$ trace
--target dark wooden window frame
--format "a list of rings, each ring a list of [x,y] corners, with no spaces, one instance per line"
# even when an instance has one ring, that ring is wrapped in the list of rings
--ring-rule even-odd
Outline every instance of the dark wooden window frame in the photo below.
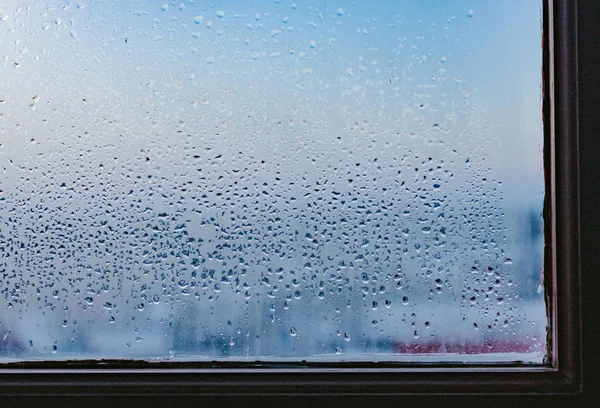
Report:
[[[0,399],[17,398],[43,404],[53,397],[56,401],[81,404],[83,397],[95,402],[163,400],[170,405],[180,400],[206,402],[211,398],[229,399],[233,402],[257,397],[264,403],[275,401],[288,405],[304,401],[318,401],[322,404],[372,402],[387,405],[430,402],[451,403],[446,398],[463,403],[493,401],[518,401],[536,404],[569,397],[572,401],[600,401],[598,391],[584,389],[583,373],[597,372],[598,356],[593,351],[593,340],[584,341],[581,331],[586,330],[586,337],[598,333],[588,325],[585,330],[582,321],[593,324],[591,308],[598,303],[600,287],[592,269],[600,266],[598,245],[595,238],[600,217],[594,214],[600,165],[593,164],[600,153],[593,132],[600,132],[594,112],[600,104],[600,71],[592,53],[598,50],[596,22],[600,17],[600,2],[591,0],[546,0],[544,31],[544,101],[546,180],[547,188],[546,219],[551,221],[546,232],[546,265],[552,265],[546,273],[546,289],[551,301],[551,331],[548,343],[552,351],[552,362],[547,366],[490,365],[422,365],[366,364],[349,366],[339,365],[276,365],[268,364],[160,365],[120,361],[64,363],[0,365]]]

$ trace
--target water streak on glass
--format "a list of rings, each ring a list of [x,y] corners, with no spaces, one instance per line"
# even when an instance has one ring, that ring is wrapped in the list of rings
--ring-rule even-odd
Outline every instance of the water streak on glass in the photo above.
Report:
[[[237,361],[372,361],[543,362],[546,357],[546,316],[543,286],[543,248],[542,7],[540,1],[279,1],[3,1],[0,5],[0,361],[120,358],[180,361],[227,359]]]

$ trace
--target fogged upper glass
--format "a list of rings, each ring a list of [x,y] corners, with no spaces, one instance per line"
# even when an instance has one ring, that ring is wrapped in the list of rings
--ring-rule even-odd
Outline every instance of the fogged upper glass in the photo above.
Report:
[[[179,1],[167,3],[148,1],[3,1],[0,12],[0,361],[123,358],[156,360],[373,361],[543,362],[547,355],[543,268],[542,10],[540,1],[467,2],[447,1]]]

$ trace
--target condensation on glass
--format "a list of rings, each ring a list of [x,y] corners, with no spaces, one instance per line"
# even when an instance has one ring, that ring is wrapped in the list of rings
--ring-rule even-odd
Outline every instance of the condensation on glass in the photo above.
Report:
[[[540,1],[467,2],[459,1],[238,1],[4,1],[0,10],[0,360],[135,359],[186,361],[227,359],[237,361],[429,361],[542,363],[545,359],[547,322],[543,286],[543,249],[542,6]]]

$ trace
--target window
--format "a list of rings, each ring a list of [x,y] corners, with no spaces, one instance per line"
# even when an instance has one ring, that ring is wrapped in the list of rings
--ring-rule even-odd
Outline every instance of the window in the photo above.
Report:
[[[425,5],[403,1],[333,7],[323,0],[306,5],[266,2],[244,5],[118,3],[109,1],[90,4],[28,3],[14,9],[6,22],[7,60],[13,60],[4,77],[4,167],[2,233],[5,309],[2,313],[5,361],[111,359],[341,362],[346,361],[544,363],[548,356],[543,279],[544,193],[542,103],[542,2],[480,6],[476,11],[459,3],[442,6],[434,16]]]
[[[573,139],[568,138],[571,127],[567,126],[575,119],[567,115],[577,113],[572,110],[563,108],[570,103],[568,90],[575,88],[567,82],[557,84],[555,109],[556,121],[556,149],[551,154],[560,165],[555,166],[557,175],[553,191],[556,197],[556,207],[565,210],[559,213],[555,211],[555,224],[557,232],[553,248],[556,254],[556,281],[568,283],[564,286],[556,285],[552,281],[548,287],[555,287],[559,301],[556,310],[559,314],[557,324],[558,338],[553,337],[554,347],[560,351],[556,355],[559,360],[554,362],[562,371],[544,368],[528,371],[512,372],[509,368],[505,375],[494,374],[490,377],[480,372],[473,371],[467,372],[462,368],[452,374],[445,369],[438,367],[427,370],[428,383],[421,382],[416,371],[399,372],[389,365],[379,369],[367,364],[359,376],[349,376],[344,383],[339,375],[348,376],[348,373],[326,375],[318,371],[297,372],[293,381],[280,372],[269,373],[243,372],[228,373],[218,370],[203,374],[199,372],[181,375],[177,381],[187,380],[201,384],[235,381],[244,381],[247,392],[256,392],[267,384],[271,392],[289,392],[290,387],[304,386],[303,392],[312,387],[312,392],[326,391],[329,386],[335,387],[336,392],[348,392],[360,384],[369,383],[373,385],[372,392],[378,393],[386,391],[391,381],[402,387],[412,386],[414,390],[424,389],[437,381],[439,392],[447,392],[452,383],[453,378],[472,380],[471,385],[462,389],[485,392],[492,391],[494,386],[491,380],[495,375],[508,392],[512,390],[506,381],[518,384],[519,390],[534,390],[546,383],[549,388],[554,383],[553,390],[567,392],[571,386],[564,380],[565,369],[577,385],[577,370],[569,367],[570,362],[576,362],[578,331],[573,329],[573,316],[577,316],[576,312],[564,314],[561,308],[573,304],[570,299],[577,299],[577,294],[569,291],[576,286],[572,280],[577,277],[572,274],[566,274],[565,270],[577,271],[579,260],[572,255],[577,247],[576,232],[569,228],[573,223],[573,205],[577,205],[577,195],[569,196],[571,186],[576,185],[577,179],[569,179],[577,168],[569,166],[576,154],[573,150]],[[556,49],[555,77],[568,80],[569,61],[562,52],[573,51],[564,47],[563,40],[570,38],[563,30],[568,30],[570,25],[555,26],[557,38]],[[130,390],[143,390],[150,385],[166,390],[173,385],[173,380],[168,379],[166,373],[157,373],[152,378],[148,375]],[[573,16],[555,4],[556,13],[552,21],[569,22],[568,18]],[[65,379],[70,376],[75,383],[88,375],[94,378],[94,374],[86,374],[79,372],[74,374],[59,373]],[[120,371],[111,371],[111,378],[126,378],[127,374]],[[183,390],[179,388],[178,392],[199,392],[192,389]],[[12,371],[13,380],[19,376],[32,374],[16,374]],[[88,103],[87,98],[82,98],[82,102]],[[126,36],[127,45],[131,40]],[[563,345],[567,346],[561,354]],[[77,38],[77,31],[72,38]],[[570,332],[563,329],[570,327]],[[217,19],[221,13],[217,11]],[[306,383],[302,380],[306,375]],[[566,60],[566,65],[560,64]],[[290,328],[290,335],[294,334]],[[324,385],[317,386],[319,382]]]

